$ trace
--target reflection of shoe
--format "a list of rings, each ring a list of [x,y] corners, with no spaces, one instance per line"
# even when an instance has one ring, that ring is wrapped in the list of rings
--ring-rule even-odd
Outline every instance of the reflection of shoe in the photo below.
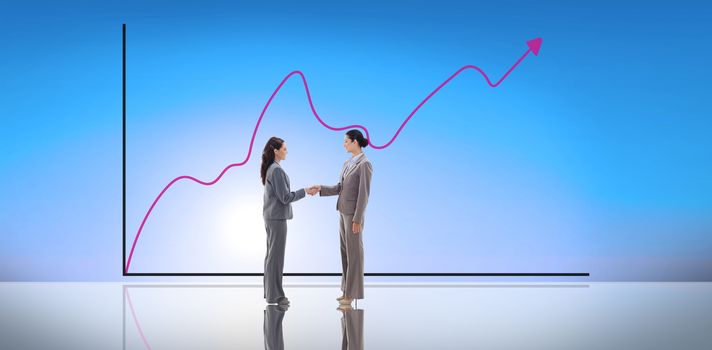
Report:
[[[348,305],[343,305],[343,304],[336,308],[336,310],[343,312],[353,311],[353,309],[350,304]]]
[[[268,304],[265,310],[278,311],[283,313],[287,311],[289,307],[289,304],[270,304],[269,306]]]

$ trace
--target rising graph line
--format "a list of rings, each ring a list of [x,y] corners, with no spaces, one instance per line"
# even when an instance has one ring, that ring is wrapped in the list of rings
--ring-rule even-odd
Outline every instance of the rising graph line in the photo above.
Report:
[[[134,238],[128,259],[124,271],[127,274],[129,269],[137,242],[146,222],[159,200],[170,187],[178,181],[185,179],[191,180],[202,185],[210,186],[218,182],[228,170],[234,167],[242,166],[249,161],[253,148],[255,138],[261,122],[268,108],[276,95],[287,81],[293,76],[298,75],[302,80],[307,97],[309,105],[313,114],[320,123],[329,130],[336,131],[341,131],[349,129],[360,129],[364,131],[368,140],[370,146],[376,149],[384,149],[391,145],[414,114],[432,97],[454,78],[464,71],[470,69],[475,70],[483,76],[489,86],[493,88],[499,86],[502,82],[524,59],[530,52],[537,56],[542,43],[542,38],[538,38],[527,41],[528,48],[525,52],[496,83],[493,83],[484,71],[479,67],[472,65],[466,65],[460,68],[438,86],[431,92],[416,106],[402,123],[391,139],[386,143],[380,146],[372,143],[368,129],[364,126],[358,124],[341,127],[333,127],[324,122],[317,112],[313,103],[310,91],[305,76],[301,71],[297,70],[290,73],[284,78],[273,92],[266,103],[261,112],[253,132],[246,158],[241,162],[228,165],[222,171],[214,180],[209,182],[203,181],[191,176],[186,175],[180,176],[174,179],[166,185],[153,202],[144,217]]]

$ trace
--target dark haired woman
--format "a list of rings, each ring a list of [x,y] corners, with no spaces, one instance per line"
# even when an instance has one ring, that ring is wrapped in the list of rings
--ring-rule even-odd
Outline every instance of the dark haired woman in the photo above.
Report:
[[[343,307],[351,305],[353,299],[364,299],[363,273],[364,257],[362,236],[365,212],[369,197],[372,172],[372,166],[362,149],[368,146],[368,141],[359,130],[354,129],[348,131],[345,135],[343,145],[347,152],[352,153],[352,157],[344,163],[340,176],[340,182],[334,186],[319,186],[320,196],[327,196],[338,195],[337,208],[340,214],[340,223],[339,227],[340,235],[342,267],[342,281],[341,288],[344,294],[337,299]]]
[[[272,136],[264,147],[260,172],[262,182],[264,186],[263,207],[263,214],[267,236],[267,249],[264,266],[264,297],[268,303],[288,304],[289,302],[283,290],[282,281],[287,230],[287,221],[293,217],[291,203],[304,198],[306,193],[313,195],[317,193],[317,187],[304,188],[294,192],[290,190],[289,178],[279,163],[286,159],[287,153],[286,141]]]

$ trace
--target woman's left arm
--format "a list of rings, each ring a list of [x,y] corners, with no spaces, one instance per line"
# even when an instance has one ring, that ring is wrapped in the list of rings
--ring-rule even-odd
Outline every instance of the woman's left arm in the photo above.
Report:
[[[359,186],[356,204],[356,207],[353,219],[353,223],[363,225],[364,220],[364,216],[370,193],[370,187],[372,175],[372,166],[370,162],[366,162],[360,166],[359,173]]]

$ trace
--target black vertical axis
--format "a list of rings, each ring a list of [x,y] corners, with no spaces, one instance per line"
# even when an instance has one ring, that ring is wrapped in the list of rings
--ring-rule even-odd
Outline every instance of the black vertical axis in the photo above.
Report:
[[[125,22],[122,26],[122,125],[122,202],[122,226],[123,248],[123,257],[121,267],[123,276],[126,276],[125,263],[126,265],[126,25]]]

